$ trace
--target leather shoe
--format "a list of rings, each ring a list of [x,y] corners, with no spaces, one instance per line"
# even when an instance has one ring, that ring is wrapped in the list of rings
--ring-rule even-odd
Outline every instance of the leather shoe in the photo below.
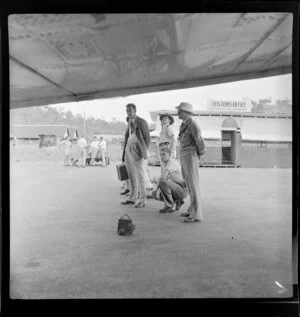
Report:
[[[193,222],[197,223],[202,222],[198,219],[196,219],[189,217],[183,220],[185,221],[182,222],[187,223],[193,223]]]
[[[174,212],[175,208],[173,207],[165,206],[163,209],[159,210],[159,213],[170,213]]]
[[[189,217],[190,215],[190,213],[186,212],[185,213],[181,213],[180,216],[183,217]]]
[[[139,203],[135,205],[135,208],[142,208],[146,206],[146,204],[144,203],[139,202]]]
[[[124,195],[125,195],[130,192],[128,189],[123,192],[119,194]]]
[[[132,201],[127,200],[123,202],[120,203],[123,205],[131,205],[136,204]]]

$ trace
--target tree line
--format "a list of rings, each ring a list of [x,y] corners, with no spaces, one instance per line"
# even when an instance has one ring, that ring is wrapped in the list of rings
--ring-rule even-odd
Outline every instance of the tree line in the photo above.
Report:
[[[34,125],[38,124],[43,125],[59,125],[76,126],[81,135],[84,131],[84,117],[80,114],[75,115],[70,111],[63,111],[59,109],[47,106],[43,107],[30,107],[10,110],[10,125],[15,124]],[[117,135],[124,134],[126,127],[126,123],[124,122],[115,120],[111,122],[89,116],[85,121],[86,133],[87,135],[100,134],[112,134]],[[290,99],[286,98],[282,99],[277,99],[274,103],[270,97],[256,101],[251,100],[252,106],[252,112],[269,114],[272,113],[277,113],[292,114],[292,104]]]
[[[278,113],[287,114],[292,114],[292,102],[291,100],[287,98],[281,99],[277,99],[273,102],[271,97],[267,98],[257,100],[259,102],[251,100],[252,105],[252,109],[251,111],[255,113],[274,114]]]
[[[57,125],[76,126],[80,135],[84,132],[84,117],[80,114],[75,115],[70,111],[62,111],[62,110],[46,106],[44,107],[30,107],[26,108],[14,109],[10,110],[10,124],[37,125]],[[96,118],[89,116],[85,121],[86,135],[101,134],[112,134],[117,135],[124,134],[126,127],[126,123],[121,121],[117,121],[109,122],[102,119]]]

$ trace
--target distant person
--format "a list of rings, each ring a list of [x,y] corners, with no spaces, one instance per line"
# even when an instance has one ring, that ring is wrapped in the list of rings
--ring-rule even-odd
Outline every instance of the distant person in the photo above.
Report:
[[[77,143],[79,155],[78,160],[78,167],[84,167],[86,166],[87,148],[87,142],[83,134],[80,139],[79,139]]]
[[[135,204],[135,208],[140,208],[145,207],[147,199],[146,187],[147,179],[146,180],[147,170],[146,161],[148,158],[148,150],[150,143],[150,134],[147,121],[136,115],[136,106],[131,103],[126,105],[126,110],[129,121],[128,128],[125,135],[125,144],[122,157],[122,161],[126,163],[130,182],[131,190],[128,199],[121,204],[126,205]]]
[[[184,212],[181,216],[187,217],[183,222],[188,223],[199,222],[203,220],[203,216],[202,203],[200,193],[199,166],[199,158],[205,153],[205,146],[201,134],[200,126],[192,119],[191,115],[193,111],[193,107],[189,103],[183,102],[175,108],[178,110],[178,115],[182,122],[179,133],[180,147],[180,160],[183,177],[187,186],[190,197],[190,205],[186,214]]]
[[[13,146],[14,148],[17,144],[17,139],[14,135],[13,137]]]
[[[100,155],[102,159],[102,166],[106,167],[106,163],[107,147],[107,142],[102,138],[104,137],[100,137],[99,147],[100,151]]]
[[[62,140],[58,145],[60,147],[62,145],[64,145],[65,149],[64,150],[64,164],[65,166],[69,166],[71,165],[70,160],[71,153],[72,147],[72,143],[69,136],[68,136]]]
[[[160,150],[161,166],[161,174],[157,181],[157,189],[152,192],[153,198],[164,202],[165,204],[164,208],[159,211],[161,213],[170,213],[180,209],[181,205],[184,204],[184,200],[188,195],[187,188],[182,176],[180,166],[178,162],[172,157],[172,151],[167,148],[163,148]]]
[[[172,152],[172,158],[176,159],[176,138],[172,125],[174,123],[174,119],[171,115],[166,113],[167,114],[162,114],[160,117],[161,124],[162,130],[161,128],[160,136],[158,140],[158,145],[160,149],[163,148],[169,148]]]
[[[95,159],[99,150],[99,142],[97,138],[97,136],[93,136],[93,137],[92,141],[90,145],[91,157],[91,161],[90,165],[95,165]]]

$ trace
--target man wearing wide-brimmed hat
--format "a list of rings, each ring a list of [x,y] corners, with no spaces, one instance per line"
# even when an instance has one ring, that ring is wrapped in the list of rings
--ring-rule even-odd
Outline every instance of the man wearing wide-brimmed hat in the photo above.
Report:
[[[174,131],[172,127],[173,122],[174,124],[174,119],[170,114],[166,113],[160,115],[160,119],[162,128],[158,142],[158,145],[160,149],[165,148],[169,148],[172,152],[172,156],[170,157],[176,159],[176,139]]]
[[[199,170],[199,158],[205,153],[205,146],[201,134],[200,126],[192,119],[191,114],[193,113],[193,109],[192,105],[186,102],[182,102],[179,106],[175,107],[178,111],[179,118],[183,121],[180,127],[179,133],[180,147],[180,160],[183,177],[187,186],[190,197],[190,205],[187,212],[181,215],[185,217],[184,223],[191,223],[200,222],[203,218],[202,203],[200,193]]]

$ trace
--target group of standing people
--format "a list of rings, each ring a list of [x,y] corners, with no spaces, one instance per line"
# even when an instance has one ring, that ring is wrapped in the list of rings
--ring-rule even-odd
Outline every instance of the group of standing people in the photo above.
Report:
[[[156,184],[156,188],[152,193],[152,197],[165,203],[165,207],[159,211],[162,213],[170,213],[180,209],[183,204],[186,197],[190,195],[190,205],[186,213],[182,213],[185,223],[193,223],[203,221],[203,213],[200,192],[199,169],[199,159],[204,153],[205,147],[198,124],[192,119],[193,107],[189,103],[183,102],[177,107],[179,117],[182,121],[179,132],[180,152],[179,150],[180,164],[175,160],[176,156],[176,147],[177,139],[172,128],[175,119],[170,114],[163,114],[160,118],[162,125],[162,129],[160,134],[159,143],[161,166],[161,175],[152,181]],[[127,168],[129,179],[129,194],[127,200],[120,203],[123,205],[133,205],[137,208],[142,208],[146,206],[147,200],[147,187],[149,183],[149,173],[147,168],[149,155],[148,149],[150,144],[150,134],[148,123],[143,119],[136,115],[136,106],[130,102],[126,107],[128,127],[126,131],[122,159]]]
[[[76,147],[78,148],[74,156],[74,151],[72,152],[73,145],[71,140],[69,136],[68,136],[62,141],[57,145],[59,146],[64,145],[64,165],[69,166],[73,165],[72,160],[77,162],[77,167],[86,167],[87,154],[91,154],[91,165],[95,165],[95,159],[99,150],[102,160],[102,165],[106,167],[106,162],[105,158],[107,149],[107,142],[101,136],[99,140],[95,135],[90,145],[89,152],[88,151],[88,144],[86,139],[84,135],[82,135],[77,142]]]
[[[90,145],[90,149],[91,159],[90,165],[95,165],[95,160],[98,153],[99,152],[101,158],[102,164],[102,166],[106,166],[106,160],[107,142],[102,138],[104,137],[100,137],[100,140],[97,136],[93,136],[93,139]]]

